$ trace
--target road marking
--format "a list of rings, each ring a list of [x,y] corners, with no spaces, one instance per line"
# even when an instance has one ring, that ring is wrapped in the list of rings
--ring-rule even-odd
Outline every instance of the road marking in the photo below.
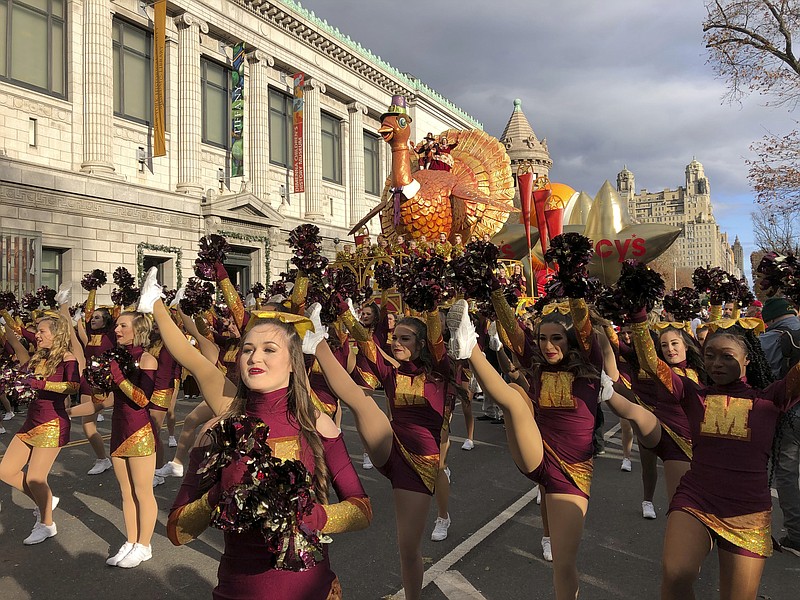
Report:
[[[425,571],[422,585],[423,589],[432,582],[436,581],[454,565],[488,537],[535,499],[538,493],[538,485],[533,488],[483,526],[427,570]],[[405,600],[404,590],[401,590],[391,597],[391,600]]]
[[[475,589],[463,575],[457,571],[447,571],[441,575],[436,579],[435,583],[448,599],[469,600],[487,600],[476,588]]]

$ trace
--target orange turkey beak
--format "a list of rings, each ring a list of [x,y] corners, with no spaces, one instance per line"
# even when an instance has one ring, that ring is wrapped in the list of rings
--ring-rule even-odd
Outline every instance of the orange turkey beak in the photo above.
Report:
[[[390,125],[386,124],[382,124],[382,126],[378,130],[378,132],[387,143],[393,138],[394,134],[394,128]]]

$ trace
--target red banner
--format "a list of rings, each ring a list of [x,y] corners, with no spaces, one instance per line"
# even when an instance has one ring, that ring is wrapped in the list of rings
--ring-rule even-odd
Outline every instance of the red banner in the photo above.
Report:
[[[522,222],[525,228],[528,249],[531,248],[531,234],[530,230],[531,224],[531,212],[532,190],[534,175],[531,171],[523,174],[518,174],[518,179],[520,195],[521,210]]]
[[[294,92],[293,107],[293,148],[294,192],[299,193],[304,192],[304,160],[303,137],[304,95],[304,73],[298,73],[293,76],[293,88]]]

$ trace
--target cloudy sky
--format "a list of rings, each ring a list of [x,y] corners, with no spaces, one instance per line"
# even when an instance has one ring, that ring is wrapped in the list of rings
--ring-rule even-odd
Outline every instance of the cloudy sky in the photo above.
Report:
[[[793,118],[786,110],[767,108],[763,98],[751,97],[736,105],[723,103],[724,82],[717,79],[707,61],[701,32],[705,11],[703,0],[510,0],[470,1],[306,0],[301,4],[405,73],[413,74],[483,123],[486,132],[499,137],[511,113],[515,97],[523,100],[522,108],[539,138],[546,138],[554,165],[550,178],[595,195],[606,178],[613,183],[624,164],[635,174],[637,189],[659,190],[683,185],[685,167],[695,156],[704,166],[710,184],[715,216],[732,241],[738,234],[747,255],[752,248],[753,195],[747,181],[745,159],[750,156],[749,145],[767,132],[782,133],[792,128]]]

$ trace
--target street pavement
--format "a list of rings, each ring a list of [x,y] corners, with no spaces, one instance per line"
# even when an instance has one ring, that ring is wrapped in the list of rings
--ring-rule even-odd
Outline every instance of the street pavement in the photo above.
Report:
[[[61,452],[49,479],[52,489],[62,499],[54,515],[59,535],[34,547],[21,544],[34,523],[31,501],[6,486],[0,487],[0,598],[6,600],[91,598],[120,600],[199,599],[210,598],[222,545],[222,533],[211,528],[188,546],[176,548],[166,539],[165,520],[181,481],[171,477],[155,491],[160,510],[153,545],[153,559],[132,570],[107,567],[104,560],[124,542],[120,495],[113,472],[87,476],[94,458],[77,421],[72,426],[72,444]],[[449,537],[441,542],[429,541],[436,514],[433,502],[422,548],[426,570],[424,600],[507,600],[552,598],[552,568],[540,557],[542,528],[534,484],[517,471],[509,455],[502,425],[477,420],[473,451],[461,451],[465,427],[460,407],[453,417],[449,463],[452,475]],[[655,501],[658,517],[654,522],[642,519],[640,467],[634,447],[632,473],[620,472],[621,454],[617,419],[606,409],[607,452],[596,459],[592,492],[579,559],[582,599],[602,600],[659,598],[661,548],[666,520],[666,503],[662,475]],[[345,411],[343,425],[347,446],[372,503],[374,518],[369,530],[336,536],[330,548],[331,563],[341,582],[346,600],[403,599],[390,484],[375,470],[361,470],[362,448],[350,413]],[[800,595],[800,557],[777,552],[766,564],[759,594],[761,600],[796,600]],[[711,552],[695,588],[699,599],[718,597],[718,572],[716,552]],[[0,454],[24,418],[20,415],[4,423],[9,433],[0,437]],[[781,512],[774,500],[773,529],[776,539],[781,536]],[[197,401],[179,400],[177,418],[182,419]],[[99,427],[102,434],[110,434],[110,410]]]

